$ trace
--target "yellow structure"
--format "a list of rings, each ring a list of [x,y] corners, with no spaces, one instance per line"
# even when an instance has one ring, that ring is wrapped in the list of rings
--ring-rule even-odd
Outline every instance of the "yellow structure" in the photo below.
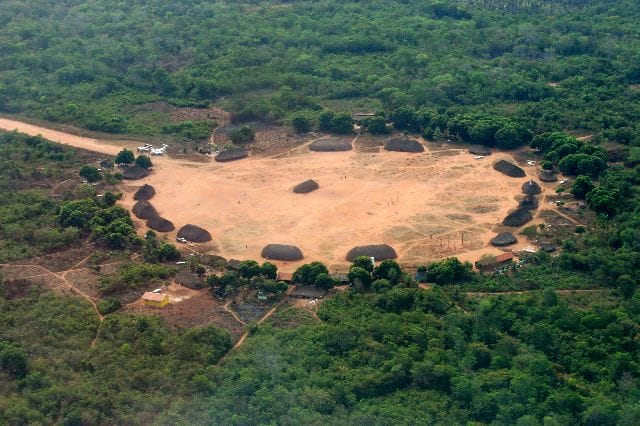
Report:
[[[145,292],[142,298],[145,306],[162,307],[166,306],[169,302],[169,298],[167,294],[156,293],[152,292]]]

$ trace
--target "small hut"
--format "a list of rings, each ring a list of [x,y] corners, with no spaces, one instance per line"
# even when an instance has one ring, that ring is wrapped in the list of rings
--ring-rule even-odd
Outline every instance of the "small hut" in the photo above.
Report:
[[[506,246],[517,243],[517,239],[512,233],[508,232],[501,232],[489,241],[493,246],[500,247]]]
[[[468,148],[468,150],[470,154],[482,156],[487,156],[492,154],[491,150],[489,147],[482,145],[474,145]]]
[[[332,152],[349,151],[353,149],[351,140],[341,139],[321,139],[314,142],[310,144],[309,149],[316,152]]]
[[[531,211],[524,209],[520,208],[515,211],[509,214],[502,222],[503,226],[514,227],[519,227],[525,224],[533,219],[533,217],[530,212]]]
[[[180,271],[174,279],[176,283],[181,285],[190,289],[199,289],[204,288],[206,284],[204,280],[196,275],[186,271]]]
[[[376,245],[372,245],[358,246],[353,248],[347,253],[346,258],[349,262],[353,262],[356,257],[363,256],[374,258],[376,261],[381,260],[386,260],[393,259],[397,258],[397,254],[394,248],[386,244],[378,244]]]
[[[543,182],[555,182],[557,181],[557,177],[556,173],[552,170],[544,170],[544,169],[539,171],[538,175],[539,179]]]
[[[534,210],[538,208],[539,207],[539,203],[537,198],[533,195],[527,195],[523,197],[523,198],[520,202],[518,207],[519,209]]]
[[[123,179],[130,180],[134,180],[141,179],[148,176],[151,172],[149,170],[139,166],[135,165],[127,168],[122,171],[122,175]]]
[[[158,213],[151,203],[147,201],[138,201],[133,207],[132,211],[136,216],[141,219],[149,219],[153,218],[158,217]]]
[[[319,189],[319,184],[315,181],[311,179],[309,179],[305,181],[300,183],[293,188],[293,192],[299,194],[304,194],[309,193],[317,189]]]
[[[145,306],[157,307],[161,308],[169,304],[169,296],[166,294],[151,292],[145,292],[142,297],[143,302]]]
[[[285,261],[293,261],[302,260],[304,257],[302,251],[297,247],[292,245],[280,244],[269,244],[264,247],[261,253],[261,256],[266,259],[278,260]]]
[[[238,149],[231,149],[223,151],[216,155],[214,159],[218,162],[227,162],[242,159],[248,157],[248,151],[239,147]]]
[[[541,194],[542,190],[539,184],[532,180],[527,181],[529,182],[525,182],[522,186],[522,192],[527,195],[536,195]]]
[[[410,153],[420,153],[425,151],[424,146],[416,140],[403,138],[403,139],[395,138],[390,140],[385,144],[384,148],[386,151],[390,151]]]
[[[187,224],[180,229],[177,234],[177,238],[183,238],[189,241],[197,243],[207,242],[211,240],[212,238],[210,233],[204,229],[195,225]]]
[[[504,160],[500,160],[493,165],[494,169],[510,177],[519,178],[525,177],[526,175],[523,169],[512,163],[508,162]]]
[[[162,233],[169,232],[176,230],[174,224],[170,221],[159,216],[155,216],[148,219],[146,223],[147,227],[158,232],[164,232]]]
[[[154,189],[151,185],[145,184],[144,184],[135,192],[134,197],[133,195],[134,200],[141,201],[147,201],[151,199],[155,194],[155,190]]]

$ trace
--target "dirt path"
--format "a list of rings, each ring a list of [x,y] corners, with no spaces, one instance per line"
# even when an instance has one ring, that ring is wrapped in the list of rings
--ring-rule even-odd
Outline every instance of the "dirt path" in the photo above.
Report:
[[[283,297],[278,303],[256,322],[258,325],[262,323],[275,313],[280,306],[286,301],[289,295],[293,290],[296,286],[290,286]],[[223,364],[225,359],[233,352],[240,348],[244,343],[249,334],[249,331],[246,331],[229,351],[224,355],[220,359],[217,364],[219,366]],[[229,302],[222,307],[231,313],[236,319],[244,324],[245,323],[238,319],[228,307]]]
[[[234,319],[243,325],[247,325],[246,322],[245,322],[239,318],[239,317],[233,310],[229,308],[231,301],[229,301],[223,305],[223,309],[229,313]]]

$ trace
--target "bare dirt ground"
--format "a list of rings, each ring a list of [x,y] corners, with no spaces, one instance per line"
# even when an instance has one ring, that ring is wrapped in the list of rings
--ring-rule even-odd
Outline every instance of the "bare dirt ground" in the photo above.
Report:
[[[427,151],[419,154],[388,152],[378,149],[384,139],[377,141],[366,135],[361,144],[356,138],[353,152],[309,152],[307,144],[272,155],[257,155],[231,163],[195,162],[188,158],[154,157],[155,171],[147,178],[128,185],[122,205],[131,209],[134,202],[132,196],[135,186],[148,183],[157,190],[151,202],[163,216],[175,223],[177,229],[189,223],[204,227],[213,235],[213,243],[195,247],[201,251],[212,251],[227,258],[259,259],[262,247],[270,243],[294,244],[301,248],[307,261],[318,260],[325,262],[334,271],[347,269],[345,255],[349,249],[357,245],[384,243],[392,245],[398,253],[400,262],[410,266],[453,255],[475,262],[483,253],[500,251],[487,245],[499,228],[498,223],[516,206],[521,186],[528,178],[509,178],[492,169],[492,164],[500,158],[513,159],[510,153],[497,153],[478,160],[458,146],[426,143]],[[135,148],[136,142],[102,140],[81,137],[6,119],[0,119],[0,128],[42,135],[52,141],[113,155],[123,147]],[[307,178],[319,182],[320,189],[305,195],[293,194],[292,187]],[[293,271],[299,263],[278,264],[282,270]],[[521,164],[529,176],[535,176],[535,167]],[[144,224],[139,223],[139,233],[147,232]],[[542,184],[547,192],[555,186]],[[175,238],[175,232],[167,235],[171,239]]]

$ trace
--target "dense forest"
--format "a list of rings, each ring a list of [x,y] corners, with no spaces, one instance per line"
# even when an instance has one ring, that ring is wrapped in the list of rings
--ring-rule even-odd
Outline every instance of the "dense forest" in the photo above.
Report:
[[[246,1],[152,0],[143,2],[91,0],[4,0],[0,5],[0,112],[109,132],[156,136],[182,133],[185,138],[201,138],[213,123],[174,123],[148,106],[163,102],[179,107],[227,109],[236,122],[261,121],[340,132],[353,110],[377,113],[364,127],[386,131],[385,124],[432,139],[448,138],[507,148],[529,144],[545,169],[559,170],[573,179],[569,192],[594,212],[595,222],[556,238],[558,254],[531,253],[522,266],[499,275],[474,272],[470,265],[450,258],[423,267],[424,275],[410,274],[392,260],[373,267],[357,258],[349,271],[350,287],[322,301],[315,314],[285,306],[262,324],[248,324],[246,344],[234,351],[231,332],[213,325],[175,328],[158,317],[125,313],[120,307],[132,293],[149,290],[176,273],[177,248],[152,234],[137,236],[129,212],[117,206],[119,173],[95,168],[96,154],[61,147],[42,138],[10,133],[0,133],[0,267],[67,250],[95,250],[96,270],[100,259],[126,259],[120,268],[94,283],[100,298],[93,307],[84,297],[33,285],[22,291],[0,275],[0,424],[233,424],[355,424],[638,425],[640,421],[640,72],[639,3],[631,0]],[[270,263],[243,262],[239,268],[202,280],[215,292],[253,288],[279,296],[283,290]],[[325,289],[335,286],[322,264],[312,263],[296,271],[296,280]]]
[[[441,133],[464,139],[467,135],[458,128],[460,121],[485,119],[493,122],[493,128],[509,124],[502,134],[520,135],[521,131],[580,130],[602,133],[609,140],[624,143],[637,135],[640,68],[638,25],[639,4],[635,1],[560,1],[554,0],[508,1],[233,1],[100,1],[6,0],[0,6],[0,111],[77,125],[98,131],[161,135],[166,116],[146,106],[159,101],[201,107],[216,105],[232,111],[237,121],[256,120],[286,122],[296,113],[305,114],[315,120],[323,108],[339,111],[379,111],[392,119],[399,108],[416,110],[420,119],[408,127],[432,137]]]

